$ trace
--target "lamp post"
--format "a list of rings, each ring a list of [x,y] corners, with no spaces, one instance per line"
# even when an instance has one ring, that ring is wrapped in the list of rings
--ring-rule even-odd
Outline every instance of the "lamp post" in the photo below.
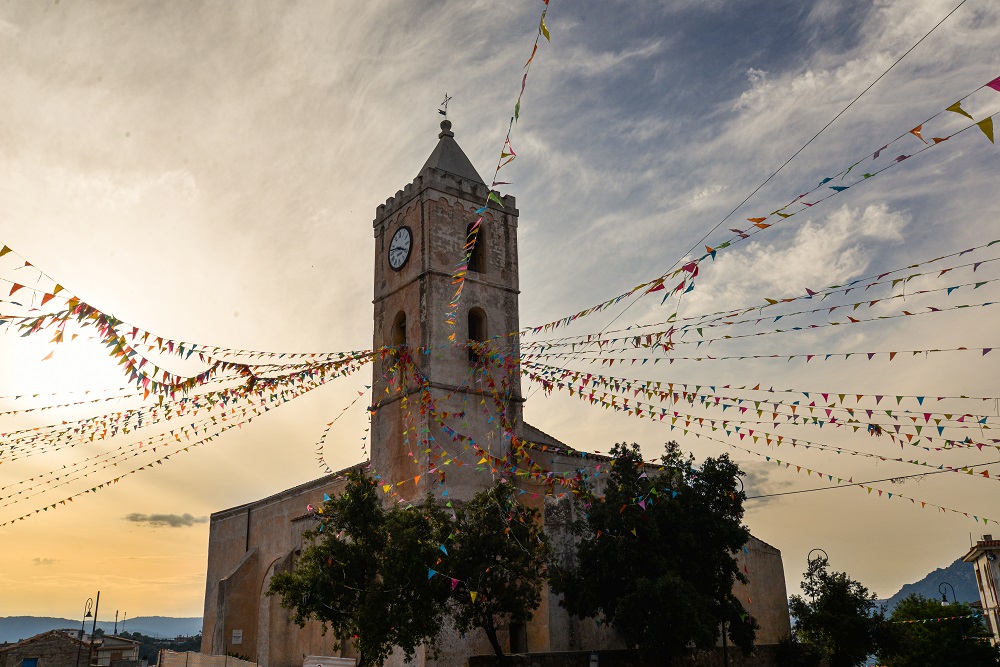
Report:
[[[99,608],[100,591],[98,591],[94,608],[94,612],[93,616],[91,638],[88,649],[88,667],[91,665],[93,656],[93,647],[96,630],[97,615]]]
[[[92,612],[91,612],[94,602],[92,598],[88,598],[85,604],[85,613],[81,622],[81,629],[79,635],[80,644],[78,646],[78,651],[75,666],[79,667],[80,657],[85,627],[85,623],[86,619],[92,617]]]
[[[950,583],[946,582],[941,582],[939,585],[939,593],[941,593],[942,599],[941,606],[949,606],[949,602],[944,588],[946,587],[951,587],[953,601],[957,603],[957,598],[954,587]]]
[[[824,560],[828,561],[829,557],[827,553],[824,549],[820,548],[813,548],[808,552],[807,557],[807,563],[812,563],[814,559],[813,556],[813,552],[821,552]],[[819,556],[815,557],[819,559]]]
[[[939,592],[942,597],[941,606],[949,606],[949,602],[945,591],[945,587],[950,587],[952,594],[952,601],[957,604],[957,596],[953,585],[948,582],[941,582],[939,585]],[[960,636],[960,640],[964,642],[964,630],[962,626],[962,619],[959,617],[958,621]]]

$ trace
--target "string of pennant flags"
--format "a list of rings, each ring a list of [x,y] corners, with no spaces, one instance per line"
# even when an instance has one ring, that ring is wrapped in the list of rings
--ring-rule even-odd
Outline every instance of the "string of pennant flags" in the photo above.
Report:
[[[843,284],[837,284],[814,290],[805,287],[796,296],[783,298],[764,297],[763,302],[697,315],[679,318],[676,312],[665,320],[643,325],[638,324],[616,329],[605,330],[599,335],[632,332],[642,335],[645,329],[674,325],[687,321],[679,329],[710,325],[719,321],[732,319],[753,312],[762,313],[766,309],[802,300],[811,300],[817,297],[822,300],[842,292],[845,297],[853,290],[868,292],[871,288],[889,283],[892,289],[901,283],[905,289],[906,283],[920,277],[931,276],[941,277],[949,272],[971,266],[974,273],[981,265],[993,262],[1000,258],[990,258],[928,271],[910,272],[914,269],[927,266],[945,259],[957,258],[986,249],[1000,242],[999,238],[977,246],[893,269],[855,279]],[[551,344],[594,339],[598,334],[583,333],[527,342],[523,344],[538,343]],[[538,334],[544,331],[544,326],[535,326],[518,333],[523,336]],[[886,281],[886,277],[906,271],[907,276]]]
[[[628,401],[636,399],[641,392],[649,401],[656,399],[662,404],[698,404],[705,409],[721,408],[722,412],[732,408],[741,414],[756,413],[759,418],[772,411],[770,420],[776,422],[780,416],[794,423],[807,423],[821,426],[825,423],[855,425],[871,424],[875,413],[893,420],[897,435],[903,427],[913,428],[918,436],[925,427],[937,430],[940,436],[946,427],[975,429],[981,432],[989,429],[1000,417],[987,415],[959,414],[928,411],[918,412],[885,408],[849,407],[842,402],[828,400],[825,405],[812,401],[808,403],[736,396],[733,392],[719,393],[713,387],[686,389],[680,384],[675,391],[671,382],[666,391],[639,380],[599,376],[581,379],[577,377],[572,383],[561,381],[568,376],[565,370],[557,367],[529,364],[522,371],[523,375],[549,393],[555,388],[567,390],[571,397],[575,392],[593,403],[607,400],[609,395],[615,394],[623,399],[623,407],[628,407]],[[954,440],[945,440],[945,446],[957,446]],[[604,390],[599,396],[595,389],[599,387]],[[834,413],[847,415],[839,420]],[[910,425],[906,425],[904,419],[910,419]],[[863,414],[867,419],[858,419]]]
[[[462,255],[452,274],[452,284],[456,287],[445,314],[445,323],[453,329],[457,322],[457,309],[460,302],[470,264],[484,218],[492,201],[502,209],[505,205],[493,189],[501,185],[509,185],[509,182],[498,180],[500,170],[511,163],[517,156],[511,144],[511,135],[514,125],[519,119],[521,104],[532,62],[537,54],[540,39],[543,35],[547,41],[551,42],[551,36],[545,20],[548,9],[549,0],[542,0],[544,5],[531,53],[523,68],[522,82],[491,182],[486,201],[481,208],[475,211],[477,218],[469,227]],[[454,329],[448,339],[456,341],[456,333]]]
[[[399,397],[403,418],[403,446],[419,467],[413,479],[387,480],[374,471],[383,492],[406,502],[405,484],[430,474],[445,483],[444,467],[469,465],[482,472],[541,485],[554,497],[579,494],[581,485],[606,472],[615,461],[581,452],[581,467],[560,473],[548,469],[531,453],[549,447],[522,440],[506,415],[514,392],[510,380],[522,374],[546,390],[562,389],[596,406],[662,422],[698,438],[708,439],[772,462],[772,457],[709,434],[724,432],[728,438],[859,456],[970,475],[983,464],[954,466],[886,456],[777,435],[760,429],[799,426],[850,428],[896,444],[937,452],[1000,446],[984,434],[996,423],[987,415],[863,408],[844,406],[846,394],[825,406],[754,399],[698,389],[653,391],[647,381],[586,374],[540,360],[609,364],[761,359],[816,360],[910,356],[964,352],[985,356],[993,347],[963,347],[913,350],[679,357],[671,354],[678,344],[709,345],[713,342],[991,306],[996,302],[913,307],[901,313],[706,338],[703,329],[777,322],[784,318],[872,307],[903,297],[948,296],[963,288],[974,292],[997,278],[905,293],[907,283],[921,276],[939,277],[971,265],[973,273],[999,257],[883,280],[892,275],[993,246],[997,241],[884,273],[788,298],[765,298],[761,305],[677,319],[677,311],[666,322],[604,333],[525,342],[519,354],[503,354],[496,340],[550,331],[632,297],[664,292],[663,300],[693,291],[702,262],[814,206],[974,127],[994,143],[993,114],[978,111],[980,100],[988,112],[994,98],[972,99],[980,91],[1000,92],[1000,76],[767,215],[747,218],[752,227],[730,229],[734,236],[673,271],[575,315],[484,342],[466,344],[482,363],[469,374],[493,404],[479,406],[495,426],[480,443],[467,432],[469,407],[456,414],[442,411],[410,354],[431,355],[438,350],[397,348],[311,353],[264,352],[171,340],[107,314],[82,300],[4,244],[0,256],[39,276],[35,281],[1,278],[3,302],[26,312],[0,316],[0,326],[26,337],[46,333],[55,347],[87,329],[117,363],[130,385],[116,390],[138,393],[7,410],[0,415],[22,414],[109,401],[157,399],[157,407],[129,407],[80,420],[0,433],[0,464],[128,434],[216,410],[220,412],[64,466],[0,487],[0,509],[35,498],[114,468],[133,466],[118,476],[0,524],[5,527],[107,487],[211,440],[332,380],[352,374],[373,361],[393,356],[396,360],[383,377],[386,394]],[[510,139],[540,37],[551,39],[545,21],[548,4],[545,0],[538,30],[487,198],[469,231],[462,259],[452,276],[455,292],[445,317],[456,345],[457,309],[479,231],[490,206],[504,204],[492,188],[509,184],[497,180],[500,170],[517,158]],[[904,294],[752,318],[743,316],[803,299],[825,298],[882,285],[894,289],[902,283]],[[736,419],[716,419],[669,409],[684,400],[708,410],[733,409]],[[367,393],[362,391],[325,428],[317,445],[317,461],[330,473],[323,451],[332,426]],[[153,355],[201,364],[201,370],[190,376],[164,368],[165,361]],[[966,516],[986,524],[989,519],[893,493],[887,495]],[[431,423],[459,449],[452,452],[431,436]],[[981,438],[945,438],[946,429],[977,431]],[[796,465],[796,471],[832,480],[835,475]],[[571,377],[593,385],[586,393],[565,381]],[[905,397],[923,405],[926,396],[897,396],[897,407]],[[468,403],[470,384],[457,389]],[[787,471],[794,463],[773,459]],[[996,480],[987,469],[975,475]],[[868,494],[885,490],[863,485]],[[373,396],[370,410],[384,400]],[[644,510],[650,498],[635,501]],[[441,574],[429,567],[428,579]],[[237,386],[215,389],[231,381]],[[142,457],[142,465],[127,462]]]
[[[816,185],[770,213],[746,218],[753,225],[745,230],[733,229],[734,236],[714,246],[705,246],[705,253],[675,270],[641,283],[624,293],[575,313],[532,328],[546,331],[568,325],[573,322],[611,307],[635,295],[641,297],[664,291],[661,304],[674,294],[682,294],[692,291],[699,273],[699,266],[706,259],[715,260],[718,252],[731,248],[804,211],[882,173],[927,150],[940,146],[950,139],[974,127],[980,130],[991,143],[995,143],[993,119],[1000,111],[981,115],[979,122],[961,106],[971,97],[986,89],[1000,93],[1000,76],[982,85],[953,104],[938,112],[912,129],[902,133],[897,137]],[[923,138],[924,126],[949,113],[955,114],[947,120],[953,121],[958,117],[965,117],[971,121],[942,136],[932,136],[930,143]],[[905,148],[891,152],[887,149],[907,138],[920,141],[915,150]],[[666,288],[668,281],[680,280],[671,289]],[[995,107],[1000,100],[989,102]]]

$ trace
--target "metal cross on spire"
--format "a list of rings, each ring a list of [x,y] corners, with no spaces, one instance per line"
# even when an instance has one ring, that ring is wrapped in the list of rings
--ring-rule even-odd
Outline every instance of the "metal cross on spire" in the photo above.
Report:
[[[439,113],[447,118],[447,113],[448,105],[452,97],[445,93],[444,99],[440,106],[438,110]]]

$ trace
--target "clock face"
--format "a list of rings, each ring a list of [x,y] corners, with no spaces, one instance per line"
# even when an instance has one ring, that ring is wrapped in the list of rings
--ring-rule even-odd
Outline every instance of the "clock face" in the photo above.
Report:
[[[401,227],[395,233],[391,239],[387,254],[390,267],[394,270],[398,271],[404,266],[410,254],[412,243],[412,236],[409,227]]]

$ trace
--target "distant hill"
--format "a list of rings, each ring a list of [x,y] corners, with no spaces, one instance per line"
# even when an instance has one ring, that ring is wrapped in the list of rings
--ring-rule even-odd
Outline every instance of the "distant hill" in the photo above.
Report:
[[[128,618],[123,628],[130,632],[137,632],[151,637],[164,638],[171,638],[179,636],[190,636],[200,633],[202,629],[202,617],[179,618],[152,616]],[[54,629],[68,628],[79,630],[81,619],[69,619],[49,617],[16,616],[12,617],[0,617],[0,642],[15,642]],[[98,620],[97,627],[110,634],[114,629],[114,621]],[[89,618],[85,626],[87,634],[91,632],[91,623]],[[119,632],[123,630],[122,622],[120,620],[118,626]]]
[[[889,613],[903,599],[914,592],[929,598],[940,600],[939,585],[943,582],[951,583],[959,602],[975,602],[980,600],[973,565],[958,559],[946,568],[936,569],[917,582],[904,585],[896,594],[881,602],[887,606]],[[949,601],[953,601],[951,587],[945,587]]]

